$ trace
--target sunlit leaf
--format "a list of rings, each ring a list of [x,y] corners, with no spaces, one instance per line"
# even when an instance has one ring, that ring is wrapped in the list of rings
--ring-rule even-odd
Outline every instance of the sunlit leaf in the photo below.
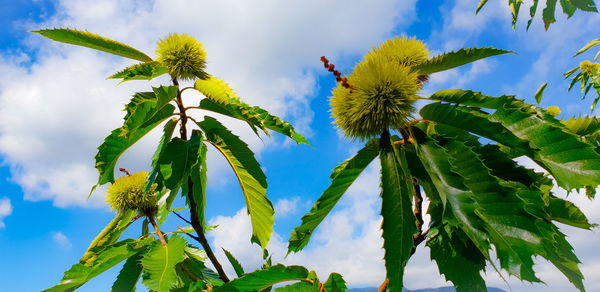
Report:
[[[381,214],[383,218],[382,227],[382,236],[384,240],[384,246],[385,253],[384,257],[387,274],[387,278],[389,282],[388,286],[391,291],[400,291],[403,286],[403,282],[404,268],[410,257],[412,249],[414,248],[413,237],[417,232],[416,219],[412,210],[412,201],[414,194],[412,179],[408,173],[407,164],[404,155],[401,150],[396,150],[391,144],[388,136],[382,135],[380,158],[381,162],[381,190],[382,203]]]
[[[84,31],[69,29],[44,29],[37,31],[30,31],[36,33],[53,40],[61,42],[90,48],[102,51],[116,55],[137,60],[144,62],[149,62],[153,60],[150,57],[143,53],[129,46],[101,36]]]
[[[186,242],[181,236],[173,235],[169,240],[166,246],[157,241],[153,243],[148,252],[145,253],[141,261],[144,271],[142,283],[151,290],[158,291],[168,291],[179,283],[175,270],[175,266],[184,260],[184,251],[186,246]]]
[[[253,153],[245,143],[227,129],[215,119],[207,116],[204,121],[198,123],[198,126],[205,132],[207,141],[220,151],[229,163],[237,177],[243,192],[246,203],[247,210],[250,217],[253,230],[251,239],[265,249],[273,231],[274,217],[274,210],[271,201],[267,198],[266,193],[267,184],[265,176],[259,164],[254,157]]]
[[[422,74],[430,74],[451,69],[457,67],[482,59],[494,56],[513,52],[505,50],[488,47],[482,48],[474,48],[460,49],[455,52],[448,52],[432,58],[415,67],[414,70]]]
[[[355,156],[347,160],[335,168],[331,176],[332,180],[331,184],[316,201],[310,212],[302,217],[302,224],[294,229],[291,235],[288,246],[288,252],[297,252],[303,249],[307,245],[312,234],[316,228],[332,209],[350,186],[362,172],[375,158],[379,153],[379,142],[376,138],[367,143],[365,147],[359,151]]]

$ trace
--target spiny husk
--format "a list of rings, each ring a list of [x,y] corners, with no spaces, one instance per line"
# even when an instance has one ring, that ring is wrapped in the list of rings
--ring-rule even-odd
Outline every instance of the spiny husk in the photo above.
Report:
[[[356,65],[352,73],[347,78],[351,88],[346,88],[340,84],[334,89],[330,100],[335,124],[342,129],[347,137],[363,139],[368,139],[378,135],[388,128],[399,129],[404,127],[415,111],[414,104],[418,97],[418,93],[422,86],[419,76],[420,75],[411,68],[428,59],[429,54],[424,44],[417,40],[404,37],[400,38],[396,37],[381,44],[366,55],[363,61]]]
[[[115,209],[118,213],[122,213],[128,210],[137,210],[147,216],[154,216],[157,210],[157,199],[154,193],[157,185],[153,184],[147,193],[144,192],[148,175],[146,171],[141,171],[128,176],[124,176],[119,178],[107,188],[107,202],[114,211]]]
[[[206,64],[206,53],[202,44],[197,41],[192,37],[185,34],[172,34],[158,42],[158,44],[156,52],[158,56],[157,60],[164,65],[168,67],[172,76],[184,80],[189,80],[197,78],[204,79],[208,78],[208,74],[205,72]]]
[[[546,109],[549,114],[555,117],[559,115],[561,112],[560,108],[556,106],[550,106]]]

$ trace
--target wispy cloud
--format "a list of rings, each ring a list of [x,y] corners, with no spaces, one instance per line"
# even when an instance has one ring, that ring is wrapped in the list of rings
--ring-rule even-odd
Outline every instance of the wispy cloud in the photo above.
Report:
[[[5,223],[3,221],[4,218],[12,214],[13,208],[10,199],[5,197],[0,199],[0,228],[4,228],[5,227]]]
[[[54,232],[52,233],[52,237],[53,241],[57,244],[62,248],[69,249],[73,246],[67,236],[62,233],[63,232],[57,231],[59,232]]]

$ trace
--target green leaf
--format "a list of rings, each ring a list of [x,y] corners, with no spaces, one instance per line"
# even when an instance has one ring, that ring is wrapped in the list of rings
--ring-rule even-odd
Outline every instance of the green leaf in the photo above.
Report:
[[[137,213],[136,211],[128,211],[120,214],[117,214],[113,220],[96,236],[80,260],[80,263],[90,265],[95,261],[98,256],[97,251],[102,248],[113,244],[118,241],[118,240],[121,235],[132,222],[131,221]]]
[[[557,2],[557,0],[547,0],[546,2],[546,6],[543,10],[542,14],[545,27],[546,32],[547,31],[550,25],[555,22],[555,10]]]
[[[600,120],[596,117],[585,116],[581,117],[581,116],[576,118],[574,117],[569,119],[565,121],[561,121],[567,129],[568,129],[573,133],[579,136],[588,136],[596,133],[600,131]]]
[[[96,161],[96,167],[100,174],[98,184],[99,185],[114,181],[114,169],[119,157],[130,147],[159,124],[173,114],[174,106],[170,105],[167,100],[173,92],[173,87],[161,87],[159,88],[154,88],[155,92],[151,93],[144,93],[136,94],[131,103],[126,106],[127,113],[123,127],[113,130],[111,133],[98,148],[98,152],[95,157]]]
[[[429,169],[432,179],[436,174],[440,177],[436,186],[439,192],[447,192],[448,201],[445,214],[445,220],[454,227],[462,229],[489,262],[489,242],[494,245],[502,268],[511,274],[528,281],[539,281],[533,271],[533,256],[540,255],[555,265],[579,289],[583,289],[581,273],[577,267],[578,261],[564,235],[552,224],[544,218],[533,215],[543,212],[530,212],[535,208],[542,210],[545,202],[539,198],[543,195],[539,191],[526,189],[523,185],[504,181],[491,175],[487,167],[472,148],[454,139],[438,140],[439,146],[418,134],[416,138],[422,151],[419,156],[424,162],[434,161],[434,167]],[[536,200],[524,199],[529,197],[537,198]]]
[[[164,187],[164,179],[161,175],[158,161],[159,161],[161,153],[165,151],[166,145],[170,142],[176,125],[178,121],[177,119],[169,119],[163,128],[163,134],[155,152],[152,158],[152,171],[149,176],[146,187],[146,191],[148,191],[154,182],[158,180],[157,186],[158,190]]]
[[[323,283],[323,286],[327,292],[343,292],[347,290],[346,282],[345,282],[340,274],[336,273],[331,273],[325,283]]]
[[[208,141],[224,155],[238,178],[246,203],[248,214],[250,214],[253,231],[252,241],[258,243],[261,247],[265,248],[273,231],[274,217],[274,210],[272,204],[266,195],[267,182],[264,174],[259,164],[254,157],[253,153],[245,143],[227,129],[215,119],[207,116],[204,121],[198,123],[198,125],[204,132]]]
[[[285,281],[295,281],[307,279],[309,274],[306,268],[299,266],[286,266],[279,264],[263,270],[259,270],[246,274],[241,277],[224,284],[223,286],[214,288],[213,291],[216,292],[243,291],[259,291]]]
[[[205,144],[201,143],[198,151],[197,152],[197,157],[195,162],[192,166],[188,178],[183,180],[182,191],[182,196],[186,197],[186,201],[189,205],[190,186],[191,186],[196,205],[196,211],[199,221],[202,226],[206,227],[205,217],[206,197],[207,171],[206,158],[207,148]],[[204,229],[204,231],[208,231],[208,229]]]
[[[516,23],[518,16],[520,8],[523,2],[523,0],[509,0],[508,3],[509,7],[511,11],[512,19],[512,27],[514,31],[515,29]]]
[[[332,181],[330,186],[325,190],[308,213],[302,217],[302,224],[294,229],[291,235],[288,246],[288,253],[301,251],[307,245],[312,234],[316,228],[329,213],[350,186],[362,172],[379,154],[379,143],[377,139],[372,139],[353,157],[347,160],[335,168],[331,176]]]
[[[155,241],[153,238],[147,237],[143,239],[137,240],[128,239],[103,248],[97,251],[98,255],[94,262],[88,265],[81,263],[75,264],[67,271],[65,273],[63,278],[59,284],[51,288],[44,290],[45,292],[73,291],[91,279],[95,277],[141,251],[145,250],[149,244]]]
[[[404,268],[410,257],[412,249],[414,248],[413,237],[418,231],[415,224],[416,219],[412,210],[412,199],[414,195],[412,180],[407,170],[406,160],[402,151],[395,150],[390,141],[388,135],[382,135],[380,156],[381,164],[381,191],[382,203],[381,214],[383,218],[382,227],[382,236],[384,240],[384,246],[385,253],[384,257],[387,274],[387,278],[389,282],[388,286],[391,291],[402,291],[403,283]]]
[[[527,31],[532,23],[534,17],[536,13],[539,0],[533,0],[533,2],[531,6],[530,7],[530,20],[528,20],[527,25],[527,29],[526,27]]]
[[[560,0],[561,7],[563,11],[568,17],[569,18],[575,13],[576,9],[576,7],[569,1],[571,0]]]
[[[543,93],[547,86],[547,83],[544,83],[544,84],[540,86],[538,90],[536,92],[534,96],[535,96],[535,101],[536,99],[537,104],[541,104],[540,103],[542,99]]]
[[[595,2],[592,0],[570,0],[570,1],[575,7],[584,11],[593,12],[598,12]]]
[[[538,116],[530,115],[518,109],[501,109],[494,113],[492,119],[500,122],[509,130],[518,137],[528,141],[532,148],[539,149],[532,158],[552,174],[559,186],[567,190],[589,186],[596,186],[600,184],[600,156],[594,149],[592,145],[579,141],[577,136],[565,131],[565,129],[543,119]]]
[[[138,253],[133,256],[127,259],[120,272],[117,278],[112,287],[111,292],[130,292],[135,291],[136,285],[138,281],[142,274],[142,266],[138,263],[142,258],[142,253]]]
[[[239,262],[230,252],[223,248],[222,248],[227,258],[233,267],[235,271],[237,276],[240,277],[244,274],[244,270],[240,263]]]
[[[481,0],[478,5],[476,9],[476,14],[480,13],[479,12],[488,1],[489,0]]]
[[[84,31],[68,29],[58,29],[44,29],[37,31],[31,31],[29,32],[37,33],[43,36],[56,41],[90,48],[102,51],[116,55],[137,60],[144,62],[149,62],[153,60],[150,57],[143,53],[129,46],[101,36]]]
[[[203,99],[200,103],[200,108],[218,113],[244,121],[252,128],[255,133],[258,133],[257,128],[268,134],[267,128],[274,131],[287,136],[299,144],[303,143],[310,145],[305,137],[296,132],[289,122],[284,121],[261,108],[256,106],[252,107],[236,98],[230,98],[226,103],[222,104],[209,99]]]
[[[275,288],[275,292],[319,292],[318,288],[315,288],[314,285],[313,285],[308,282],[301,281],[293,284],[277,288]]]
[[[435,104],[426,105],[420,112],[423,118],[456,127],[496,141],[517,150],[533,159],[537,163],[551,173],[560,186],[568,190],[590,186],[600,185],[600,155],[596,153],[593,146],[581,141],[558,121],[546,113],[510,96],[494,97],[484,96],[477,92],[458,90],[444,90],[432,95],[432,99],[479,107],[495,109],[497,110],[492,114],[466,107]]]
[[[431,259],[436,261],[440,274],[444,275],[447,281],[451,281],[459,292],[478,292],[487,290],[484,280],[481,275],[481,271],[485,272],[485,258],[477,249],[475,245],[460,229],[448,227],[439,229],[438,235],[427,241],[427,245],[430,249],[430,253]],[[446,233],[447,228],[452,233]]]
[[[449,52],[432,58],[415,67],[414,70],[422,74],[430,74],[451,69],[485,58],[508,53],[513,53],[515,52],[488,47],[481,48],[473,48],[461,49],[455,52]]]
[[[229,100],[233,99],[240,100],[237,96],[229,86],[228,84],[221,80],[212,76],[207,79],[200,79],[196,80],[193,87],[209,99],[220,104],[225,104],[229,102]]]
[[[479,135],[514,148],[523,153],[533,153],[526,140],[521,139],[512,133],[501,124],[490,120],[490,116],[486,113],[480,110],[472,108],[439,103],[433,103],[425,106],[418,112],[424,119],[437,122],[441,124],[447,125]]]
[[[580,209],[571,202],[552,196],[550,199],[548,209],[551,219],[561,223],[580,228],[585,229],[590,229],[593,225],[589,223],[588,219]]]
[[[595,39],[591,41],[579,50],[573,57],[575,57],[585,52],[591,48],[599,44],[600,44],[600,39]]]
[[[200,131],[194,130],[189,140],[184,140],[180,138],[176,137],[166,144],[160,154],[157,162],[158,170],[161,176],[157,176],[157,182],[161,181],[158,179],[163,179],[162,183],[173,192],[176,192],[180,185],[186,182],[188,176],[192,170],[192,166],[196,164],[203,139]]]
[[[144,269],[143,284],[150,289],[156,291],[168,291],[179,283],[175,270],[175,266],[184,260],[184,251],[186,246],[186,242],[181,236],[173,235],[169,240],[166,246],[157,241],[153,243],[148,252],[144,254],[141,263]]]
[[[173,105],[168,103],[176,98],[178,90],[178,86],[162,86],[157,88],[153,88],[153,92],[142,92],[134,94],[134,95],[129,104],[126,105],[125,109],[127,112],[126,116],[124,117],[125,121],[123,126],[121,135],[126,137],[131,132],[139,128],[153,123],[158,120],[162,120],[165,114],[172,114],[175,108]]]
[[[132,80],[151,80],[157,77],[169,72],[168,67],[162,66],[158,61],[152,61],[138,64],[130,66],[119,72],[107,78],[108,79],[122,79],[121,83]]]

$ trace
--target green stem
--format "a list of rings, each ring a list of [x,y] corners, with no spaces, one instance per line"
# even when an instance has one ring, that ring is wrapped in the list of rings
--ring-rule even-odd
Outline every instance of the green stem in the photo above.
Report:
[[[203,226],[199,219],[199,215],[197,209],[197,204],[193,192],[193,182],[191,176],[187,176],[188,194],[188,199],[190,206],[191,223],[198,236],[192,237],[195,239],[201,244],[205,252],[218,273],[220,278],[224,282],[230,282],[222,266],[217,259],[206,238]],[[180,138],[187,141],[187,132],[186,125],[188,118],[186,114],[186,109],[183,104],[181,96],[182,90],[178,90],[176,102],[180,112],[180,118],[181,122],[180,129]],[[173,85],[179,86],[177,79],[173,77]]]

